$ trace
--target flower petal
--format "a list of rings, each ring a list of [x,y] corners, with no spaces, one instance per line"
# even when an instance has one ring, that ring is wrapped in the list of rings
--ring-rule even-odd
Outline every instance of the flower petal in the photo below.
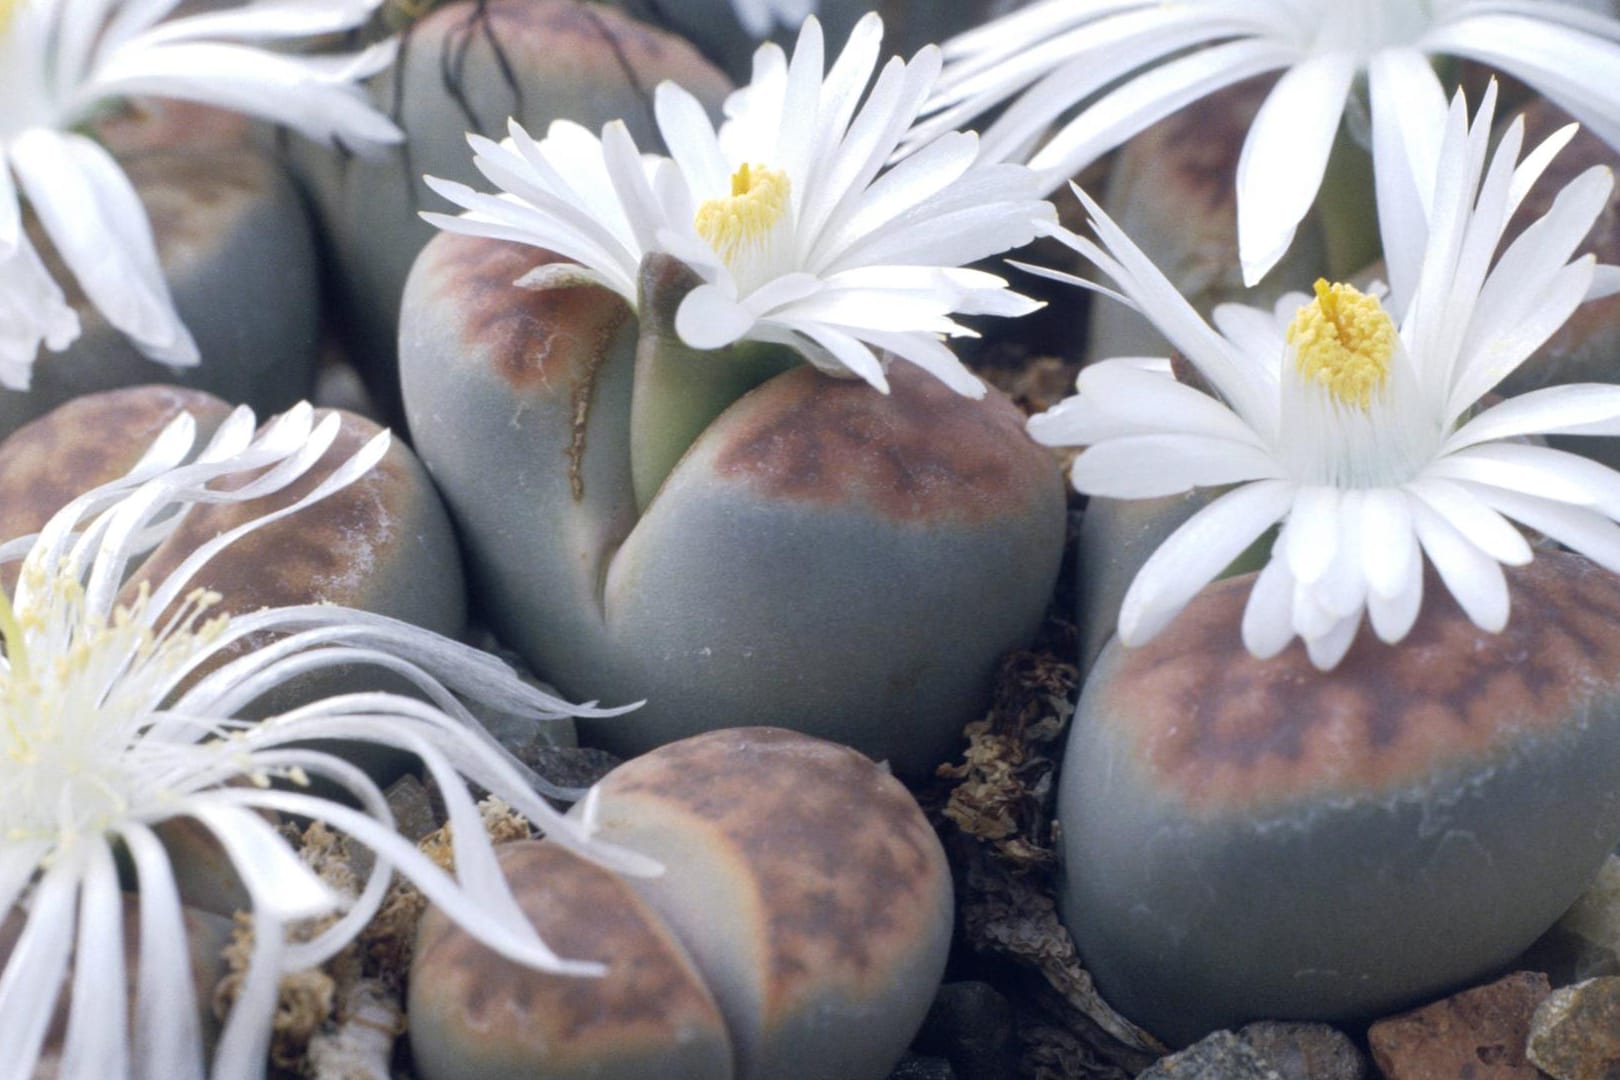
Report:
[[[1245,285],[1253,286],[1274,267],[1291,245],[1297,226],[1315,201],[1358,63],[1350,52],[1329,52],[1305,58],[1287,70],[1266,98],[1250,128],[1238,162],[1236,182],[1239,247]]]
[[[1164,628],[1198,591],[1210,582],[1268,528],[1290,512],[1297,487],[1285,481],[1268,480],[1248,484],[1222,495],[1183,524],[1148,559],[1129,586],[1121,607],[1119,629],[1121,640],[1128,645],[1144,644]]]

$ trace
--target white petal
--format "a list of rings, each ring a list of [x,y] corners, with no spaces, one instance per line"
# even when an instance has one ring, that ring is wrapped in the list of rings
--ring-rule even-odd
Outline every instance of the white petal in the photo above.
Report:
[[[1253,480],[1281,478],[1278,465],[1268,453],[1252,446],[1198,435],[1171,433],[1119,437],[1092,445],[1076,458],[1071,475],[1075,488],[1085,494],[1121,499],[1148,498],[1181,493],[1196,487],[1208,487]]]
[[[12,161],[34,210],[87,296],[116,328],[130,335],[147,355],[175,366],[198,363],[196,348],[173,307],[143,207],[129,181],[107,151],[80,135],[61,135],[35,127],[12,142]]]
[[[1242,635],[1245,646],[1251,654],[1261,659],[1268,659],[1281,653],[1295,636],[1290,614],[1295,583],[1287,568],[1287,560],[1275,553],[1258,574],[1245,607],[1242,622]]]
[[[1541,434],[1620,435],[1620,386],[1585,383],[1548,387],[1528,392],[1500,401],[1471,418],[1448,439],[1441,451],[1442,455],[1482,443]]]
[[[1121,605],[1119,635],[1126,645],[1144,644],[1164,628],[1196,593],[1217,576],[1261,534],[1290,511],[1296,487],[1283,481],[1259,481],[1228,492],[1192,516],[1151,555],[1131,584]]]
[[[1369,63],[1368,78],[1379,223],[1392,300],[1390,310],[1397,323],[1402,320],[1417,284],[1428,235],[1428,218],[1447,109],[1443,90],[1426,57],[1413,48],[1390,48],[1377,51]]]
[[[19,1077],[31,1076],[64,979],[73,936],[79,866],[75,860],[60,858],[47,870],[33,894],[24,926],[0,975],[0,1047],[4,1047],[6,1064]]]
[[[1406,490],[1449,523],[1462,535],[1492,558],[1507,565],[1525,565],[1532,560],[1532,552],[1522,533],[1489,507],[1474,497],[1467,487],[1429,474],[1406,484]]]
[[[1309,658],[1318,670],[1327,671],[1336,667],[1355,640],[1360,623],[1360,612],[1340,618],[1326,633],[1305,639]]]
[[[121,1077],[129,1074],[128,1007],[123,934],[123,907],[113,860],[105,844],[98,839],[89,842],[79,902],[77,940],[74,955],[68,1027],[64,1037],[61,1076]]]
[[[1620,473],[1580,455],[1547,447],[1497,442],[1471,447],[1432,462],[1425,475],[1468,481],[1517,491],[1578,505],[1588,505],[1620,512]]]
[[[1296,228],[1316,198],[1358,63],[1350,52],[1331,52],[1310,57],[1287,70],[1266,98],[1251,127],[1238,162],[1236,184],[1239,244],[1245,284],[1252,286],[1274,267],[1291,245]]]
[[[1620,527],[1608,517],[1596,511],[1529,494],[1471,485],[1477,496],[1503,513],[1542,533],[1612,572],[1620,573]]]
[[[682,301],[676,313],[675,330],[683,342],[697,349],[716,349],[731,344],[746,335],[755,323],[755,316],[748,308],[716,285],[704,284],[692,290]]]
[[[171,97],[217,106],[289,126],[309,138],[323,143],[338,139],[357,151],[402,141],[403,132],[375,108],[350,80],[390,60],[391,46],[346,58],[324,58],[324,62],[277,54],[248,46],[217,42],[184,42],[118,50],[97,67],[94,83],[84,88],[86,97],[141,96]]]
[[[1371,593],[1391,598],[1409,584],[1412,571],[1409,561],[1420,558],[1411,532],[1413,528],[1405,494],[1397,490],[1369,488],[1362,503],[1361,512],[1362,537],[1360,543],[1364,571]]]
[[[1310,584],[1319,580],[1331,564],[1337,552],[1340,538],[1339,509],[1341,494],[1337,488],[1319,485],[1300,486],[1290,513],[1285,550],[1292,576],[1301,583]]]
[[[1509,612],[1509,596],[1501,566],[1420,501],[1411,505],[1416,535],[1425,552],[1461,609],[1479,628],[1494,633],[1499,632],[1506,624]]]
[[[1367,601],[1369,620],[1380,640],[1392,644],[1403,639],[1416,621],[1423,599],[1423,561],[1414,527],[1409,526],[1401,533],[1388,538],[1390,543],[1403,549],[1395,561],[1405,569],[1405,577],[1397,582],[1395,588],[1386,591],[1370,590]]]
[[[129,824],[120,831],[137,873],[140,909],[139,928],[140,938],[133,1036],[135,1076],[173,1080],[202,1080],[203,1072],[198,1007],[191,977],[188,943],[178,894],[167,854],[155,836],[144,826]]]

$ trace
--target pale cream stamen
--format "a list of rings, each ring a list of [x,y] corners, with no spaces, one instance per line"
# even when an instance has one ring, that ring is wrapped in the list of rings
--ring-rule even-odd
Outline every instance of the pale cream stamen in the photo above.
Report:
[[[739,255],[763,244],[787,212],[790,204],[790,181],[784,172],[744,163],[731,177],[731,196],[705,201],[697,210],[695,224],[697,231],[734,270]]]

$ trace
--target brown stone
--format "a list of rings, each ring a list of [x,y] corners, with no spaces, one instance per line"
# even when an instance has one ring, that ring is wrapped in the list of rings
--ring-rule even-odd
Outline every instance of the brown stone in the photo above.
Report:
[[[1620,1075],[1620,977],[1610,976],[1591,979],[1557,990],[1540,1003],[1532,1019],[1527,1054],[1530,1061],[1555,1080],[1613,1080]]]
[[[1390,1080],[1538,1080],[1537,1068],[1527,1060],[1526,1049],[1533,1013],[1550,992],[1548,978],[1539,972],[1518,972],[1489,984],[1471,989],[1412,1011],[1376,1022],[1369,1030],[1368,1039],[1377,1068]]]

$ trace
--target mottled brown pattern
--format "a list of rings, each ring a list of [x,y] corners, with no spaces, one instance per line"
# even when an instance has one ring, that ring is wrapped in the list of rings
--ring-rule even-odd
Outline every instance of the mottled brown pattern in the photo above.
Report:
[[[413,520],[415,500],[422,496],[419,477],[411,470],[407,450],[395,444],[377,466],[348,486],[296,514],[263,527],[236,541],[204,566],[194,578],[194,586],[213,589],[225,597],[219,610],[235,615],[264,607],[326,602],[364,608],[372,568],[386,557],[390,546],[401,541],[400,523]],[[195,547],[238,524],[294,502],[307,493],[381,429],[370,421],[344,412],[341,432],[321,460],[298,480],[271,496],[233,505],[195,507],[181,525],[143,563],[125,591],[127,596],[138,581],[161,582]],[[243,477],[230,480],[236,487],[249,481]]]
[[[123,475],[133,466],[166,424],[181,412],[189,410],[206,434],[230,411],[225,403],[204,392],[171,386],[146,385],[84,396],[67,403],[15,431],[0,444],[0,540],[37,532],[50,516],[83,491]],[[17,562],[0,567],[0,583],[9,593],[16,580]]]
[[[949,895],[949,874],[939,842],[914,801],[898,781],[857,752],[831,743],[775,728],[737,728],[692,737],[626,763],[602,781],[603,804],[619,797],[642,797],[669,804],[713,822],[718,832],[743,856],[758,888],[762,909],[770,914],[766,1017],[781,1016],[821,988],[841,984],[856,994],[877,992],[914,955],[943,914],[941,897]]]
[[[465,348],[487,353],[498,375],[516,390],[572,394],[579,383],[591,380],[607,345],[633,313],[620,297],[606,289],[590,286],[534,290],[512,284],[535,267],[565,260],[543,249],[513,242],[442,233],[425,248],[422,272],[433,276],[432,302],[455,314]]]
[[[530,1048],[539,1062],[558,1070],[600,1060],[650,1055],[697,1031],[723,1038],[720,1013],[689,959],[662,923],[621,879],[546,841],[521,841],[501,846],[497,856],[521,906],[546,943],[563,957],[606,963],[609,971],[602,979],[550,975],[505,960],[470,937],[435,908],[428,911],[420,925],[412,971],[414,1016],[419,1000],[437,1017],[433,1025],[460,1031],[463,1038],[493,1045]]]
[[[1443,762],[1486,757],[1518,731],[1546,730],[1565,723],[1599,697],[1612,697],[1620,671],[1620,579],[1573,554],[1542,551],[1528,567],[1509,570],[1513,615],[1501,635],[1480,631],[1461,613],[1432,572],[1425,582],[1425,608],[1409,637],[1396,648],[1379,643],[1366,626],[1344,661],[1332,673],[1317,673],[1297,642],[1276,659],[1258,661],[1244,650],[1238,631],[1252,576],[1220,582],[1195,599],[1162,635],[1145,645],[1125,651],[1102,693],[1101,716],[1127,733],[1136,754],[1164,789],[1209,812],[1281,801],[1308,791],[1380,791],[1411,782]]]
[[[888,370],[891,394],[876,393],[861,380],[829,378],[806,365],[768,382],[751,393],[748,408],[725,413],[705,436],[720,442],[713,469],[722,477],[750,484],[771,499],[823,504],[859,503],[879,514],[900,520],[983,522],[1022,513],[1059,480],[1052,458],[1025,433],[1022,414],[999,391],[991,390],[982,402],[964,398],[915,366],[897,360]]]

